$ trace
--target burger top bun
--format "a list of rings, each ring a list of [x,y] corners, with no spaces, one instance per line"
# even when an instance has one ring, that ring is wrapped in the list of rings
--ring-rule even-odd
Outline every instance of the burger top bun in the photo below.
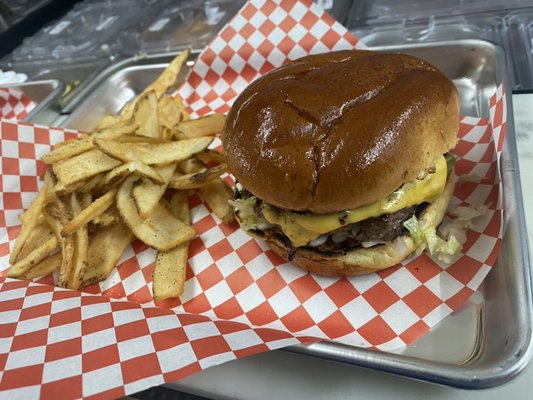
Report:
[[[291,210],[330,213],[355,208],[383,198],[407,181],[412,180],[441,154],[454,147],[459,123],[459,101],[455,85],[431,64],[408,55],[388,54],[359,50],[348,50],[304,57],[294,61],[263,76],[248,86],[236,100],[227,117],[222,138],[230,170],[244,187],[259,198],[273,205]]]

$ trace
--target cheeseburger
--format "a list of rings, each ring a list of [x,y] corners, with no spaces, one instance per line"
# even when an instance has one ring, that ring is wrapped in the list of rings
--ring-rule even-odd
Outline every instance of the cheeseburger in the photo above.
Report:
[[[278,255],[311,272],[328,275],[358,275],[390,267],[423,249],[450,254],[461,249],[457,241],[441,239],[436,233],[452,195],[454,186],[452,157],[447,154],[456,144],[459,121],[459,103],[457,90],[452,82],[428,62],[404,54],[388,54],[359,50],[350,50],[303,57],[266,74],[247,87],[237,99],[228,114],[222,137],[228,165],[236,179],[235,214],[242,228],[252,235],[266,240]]]

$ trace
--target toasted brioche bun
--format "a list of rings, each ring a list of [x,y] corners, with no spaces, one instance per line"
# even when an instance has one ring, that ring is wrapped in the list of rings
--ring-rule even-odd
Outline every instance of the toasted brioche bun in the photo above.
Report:
[[[429,63],[407,55],[381,53],[359,50],[349,50],[304,57],[275,70],[256,80],[238,97],[227,116],[222,138],[229,168],[239,182],[250,192],[267,203],[290,210],[329,213],[352,209],[381,199],[408,181],[412,180],[438,157],[455,146],[459,119],[459,104],[457,90],[450,80]],[[371,262],[363,261],[367,256],[347,256],[338,262],[337,271],[358,271],[376,263],[387,264],[397,260],[384,249],[381,255]],[[320,273],[320,259],[309,256],[296,263]]]
[[[403,246],[394,246],[391,242],[367,248],[360,247],[352,250],[342,255],[328,255],[308,247],[298,248],[291,262],[303,269],[313,273],[330,276],[350,276],[366,274],[392,267],[412,255],[416,248],[414,241],[408,234],[395,239],[404,241]],[[448,179],[446,186],[441,196],[427,207],[419,218],[419,223],[426,227],[437,227],[442,221],[453,194],[455,183],[455,178],[452,173]],[[274,252],[288,261],[290,251],[285,244],[273,235],[257,235],[266,240]]]

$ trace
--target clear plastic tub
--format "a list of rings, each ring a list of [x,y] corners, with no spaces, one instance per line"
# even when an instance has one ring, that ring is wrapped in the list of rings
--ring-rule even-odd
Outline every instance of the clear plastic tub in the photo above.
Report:
[[[431,0],[421,0],[411,3],[407,3],[379,0],[375,2],[361,1],[353,4],[347,24],[348,28],[368,47],[467,39],[483,39],[498,44],[504,48],[511,71],[512,90],[533,90],[533,4],[522,0],[511,0],[506,3],[498,1],[457,1],[446,2]],[[512,10],[516,6],[525,5],[530,6]]]
[[[313,0],[314,3],[318,5],[327,12],[334,18],[339,22],[344,25],[349,15],[349,11],[352,5],[353,1],[351,0]]]
[[[96,3],[80,3],[64,17],[52,23],[33,36],[24,40],[23,44],[16,49],[12,54],[13,61],[45,60],[53,60],[66,61],[74,59],[94,59],[106,57],[119,51],[119,43],[116,39],[116,35],[128,21],[136,20],[141,14],[142,7],[136,7],[133,1],[108,1]]]
[[[432,16],[436,17],[458,15],[464,16],[470,13],[504,11],[531,6],[531,0],[509,0],[505,1],[499,0],[422,0],[408,1],[386,0],[359,0],[352,2],[352,6],[347,23],[352,26],[354,22],[363,21],[371,24],[373,20],[381,22],[425,18]]]
[[[125,45],[122,52],[132,55],[139,52],[153,53],[177,51],[186,47],[203,48],[236,13],[244,4],[246,0],[194,0],[179,3],[173,2],[174,6],[165,8],[138,37],[138,46],[134,45],[128,49]],[[130,40],[132,44],[136,40]]]

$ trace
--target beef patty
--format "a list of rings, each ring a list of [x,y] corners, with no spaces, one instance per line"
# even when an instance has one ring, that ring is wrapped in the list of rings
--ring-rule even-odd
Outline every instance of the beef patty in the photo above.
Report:
[[[309,246],[305,246],[306,249],[314,249],[321,252],[333,255],[342,254],[354,248],[362,246],[362,243],[369,244],[373,242],[381,243],[391,241],[398,237],[408,233],[407,229],[403,225],[405,221],[415,215],[418,217],[424,210],[429,203],[423,203],[419,205],[406,208],[390,214],[384,214],[380,216],[367,219],[354,224],[349,224],[330,234],[324,243],[313,247]],[[268,238],[276,238],[282,242],[290,249],[296,250],[292,245],[290,241],[279,227],[273,227],[263,231],[255,230],[256,235]],[[235,193],[235,198],[247,198],[253,195],[244,189]],[[261,200],[258,198],[254,208],[256,214],[261,215]],[[334,240],[335,233],[339,233],[343,236],[343,231],[346,238],[342,241]]]

